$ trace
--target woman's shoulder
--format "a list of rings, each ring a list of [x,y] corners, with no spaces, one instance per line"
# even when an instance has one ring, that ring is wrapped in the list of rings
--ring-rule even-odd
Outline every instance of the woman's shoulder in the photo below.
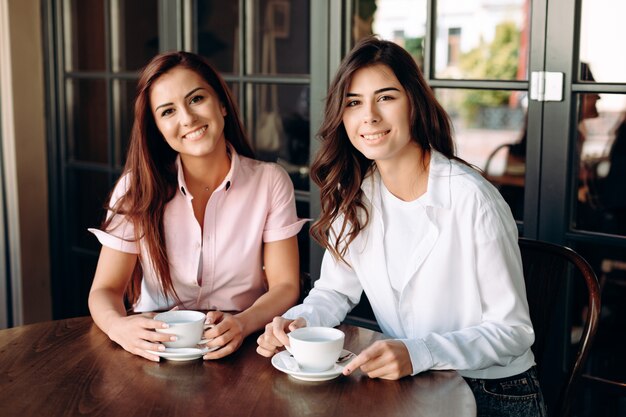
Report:
[[[289,176],[284,168],[277,163],[258,160],[242,156],[239,156],[240,160],[240,165],[241,171],[244,175],[266,180],[273,182],[276,181],[290,181]]]
[[[112,200],[116,200],[120,198],[125,194],[126,194],[130,186],[132,178],[132,174],[127,171],[122,173],[115,184],[115,185],[111,194]]]
[[[252,192],[257,195],[261,194],[266,195],[272,200],[290,199],[294,198],[294,186],[286,170],[277,163],[262,161],[244,157],[240,157],[239,169],[234,179],[236,184],[240,184],[239,188],[245,192]]]
[[[458,160],[450,159],[450,186],[452,196],[456,196],[457,200],[472,200],[479,204],[491,203],[502,200],[501,194],[494,185],[485,179],[479,170]]]
[[[477,188],[481,188],[486,182],[478,170],[464,161],[459,159],[450,158],[436,151],[432,151],[430,166],[430,177],[436,180],[440,180],[442,184],[448,184],[452,187],[468,187],[473,190]]]

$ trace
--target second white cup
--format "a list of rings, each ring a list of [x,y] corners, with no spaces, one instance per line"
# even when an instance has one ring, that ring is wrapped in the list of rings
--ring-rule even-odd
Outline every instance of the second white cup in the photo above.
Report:
[[[341,353],[344,344],[345,334],[340,330],[334,328],[324,327],[303,327],[288,333],[290,345],[287,349],[294,357],[296,361],[302,370],[308,372],[322,372],[331,369],[335,364]]]
[[[205,324],[206,316],[203,312],[188,310],[174,310],[157,314],[153,319],[167,323],[170,327],[163,329],[156,329],[157,332],[175,335],[178,339],[176,341],[162,342],[167,348],[188,348],[197,347],[198,344],[203,344],[209,341],[202,339],[204,330],[213,326],[209,324]]]

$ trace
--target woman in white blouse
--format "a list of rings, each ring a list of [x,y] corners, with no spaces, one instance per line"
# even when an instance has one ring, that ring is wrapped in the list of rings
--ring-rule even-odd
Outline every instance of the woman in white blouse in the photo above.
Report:
[[[346,376],[359,369],[373,378],[397,379],[429,370],[458,370],[475,392],[479,415],[545,416],[545,407],[537,378],[531,346],[535,338],[528,311],[516,226],[509,208],[496,189],[468,164],[455,157],[449,118],[432,93],[411,56],[396,44],[371,37],[359,42],[342,63],[329,90],[324,121],[320,129],[321,147],[310,172],[321,193],[321,214],[310,232],[326,250],[319,279],[303,303],[274,319],[259,338],[258,353],[270,357],[288,343],[286,332],[302,326],[337,326],[366,292],[381,330],[393,339],[376,342],[358,355],[343,371]]]

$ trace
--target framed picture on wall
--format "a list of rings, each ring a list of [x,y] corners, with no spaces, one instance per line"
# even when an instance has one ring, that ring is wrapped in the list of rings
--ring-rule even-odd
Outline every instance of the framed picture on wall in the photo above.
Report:
[[[290,26],[290,5],[288,1],[282,0],[275,0],[268,4],[270,11],[270,17],[272,20],[273,32],[274,38],[281,39],[289,38]]]

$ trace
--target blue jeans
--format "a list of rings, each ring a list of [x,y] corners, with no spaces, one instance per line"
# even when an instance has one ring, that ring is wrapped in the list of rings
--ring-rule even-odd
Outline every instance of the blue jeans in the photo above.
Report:
[[[524,372],[514,376],[498,379],[483,379],[465,378],[475,397],[478,417],[547,417],[547,411],[537,376],[536,368],[533,367]]]

